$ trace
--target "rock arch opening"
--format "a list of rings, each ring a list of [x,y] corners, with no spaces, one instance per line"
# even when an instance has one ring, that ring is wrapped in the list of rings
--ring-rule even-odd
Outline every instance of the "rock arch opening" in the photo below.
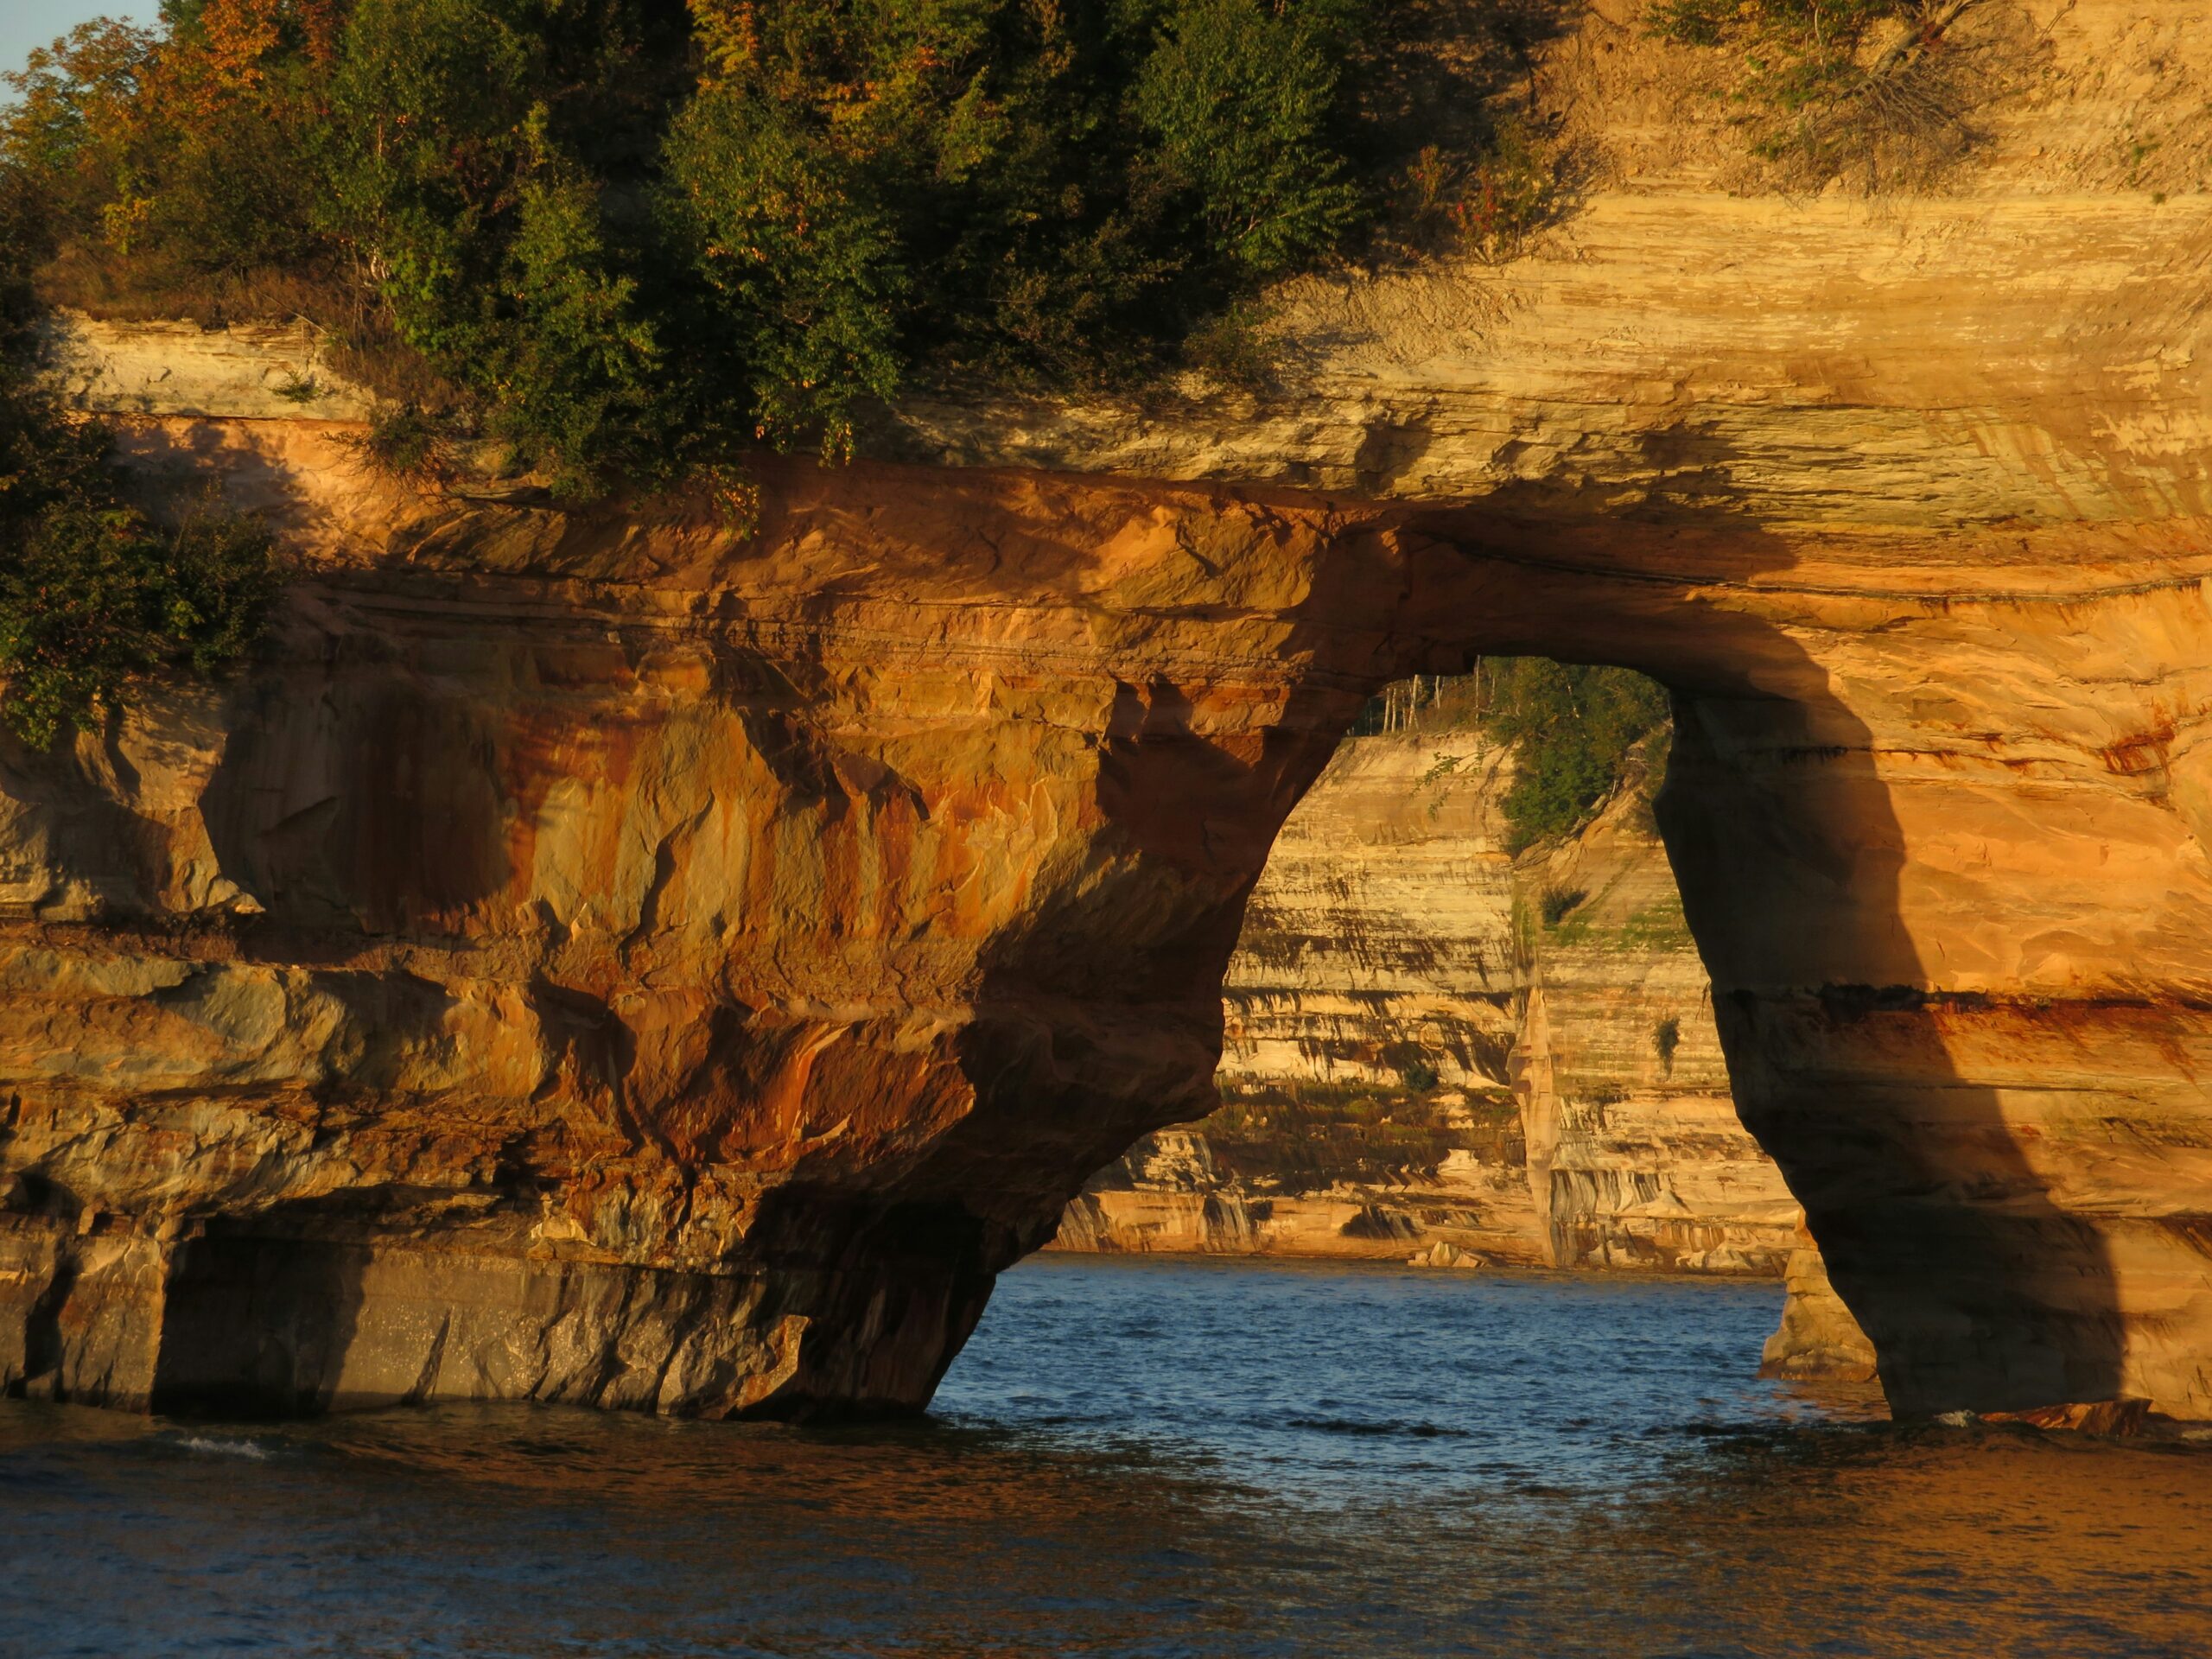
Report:
[[[1866,1377],[1872,1353],[1832,1294],[1780,1173],[1743,1128],[1733,1110],[1703,966],[1690,939],[1651,811],[1671,735],[1663,691],[1633,674],[1512,658],[1392,683],[1371,700],[1275,840],[1225,976],[1220,1107],[1200,1123],[1155,1132],[1095,1177],[1069,1205],[1051,1249],[1365,1259],[1467,1270],[1493,1266],[1681,1271],[1790,1279],[1792,1306],[1765,1359],[1781,1375]]]
[[[1062,1227],[1062,1243],[1131,1249],[1282,1249],[1386,1257],[1434,1244],[1503,1263],[1592,1263],[1780,1274],[1797,1218],[1780,1179],[1734,1122],[1706,982],[1649,814],[1668,740],[1662,695],[1643,685],[1646,715],[1593,735],[1567,683],[1532,708],[1554,741],[1520,743],[1501,732],[1497,684],[1511,664],[1479,664],[1471,675],[1401,681],[1375,697],[1275,839],[1224,979],[1221,1109],[1187,1130],[1162,1130],[1089,1185]],[[1569,777],[1564,802],[1519,784]],[[1574,1147],[1560,1158],[1562,1108]]]

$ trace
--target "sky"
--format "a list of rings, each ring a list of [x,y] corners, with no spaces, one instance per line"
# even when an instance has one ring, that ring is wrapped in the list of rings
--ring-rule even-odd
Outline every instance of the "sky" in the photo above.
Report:
[[[79,22],[99,15],[145,22],[156,16],[159,0],[111,0],[111,3],[100,3],[99,0],[0,0],[0,72],[20,70],[30,51],[36,46],[46,44]]]

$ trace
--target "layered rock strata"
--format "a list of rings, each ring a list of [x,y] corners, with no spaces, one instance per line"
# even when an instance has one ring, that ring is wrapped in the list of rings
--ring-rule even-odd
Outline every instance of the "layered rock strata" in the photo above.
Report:
[[[137,453],[210,470],[279,524],[300,569],[264,659],[233,686],[161,694],[55,754],[0,754],[0,1080],[6,1178],[0,1370],[12,1388],[119,1403],[531,1396],[721,1413],[919,1406],[973,1323],[995,1270],[1051,1235],[1065,1200],[1144,1131],[1205,1115],[1220,1035],[1219,982],[1272,836],[1373,688],[1516,650],[1627,664],[1674,688],[1677,744],[1659,812],[1745,1122],[1781,1166],[1897,1410],[2022,1409],[2133,1397],[2176,1416],[2212,1417],[2212,321],[2206,3],[2035,5],[2046,60],[1947,196],[1749,196],[1702,160],[1726,143],[1618,0],[1599,0],[1538,71],[1582,90],[1610,165],[1556,237],[1510,264],[1314,285],[1281,313],[1306,351],[1283,398],[1091,409],[910,408],[906,452],[966,467],[765,464],[759,534],[651,503],[569,513],[534,499],[412,499],[365,475],[340,424],[149,415]]]
[[[1294,1082],[1404,1088],[1410,1072],[1450,1089],[1494,1089],[1504,1082],[1526,976],[1516,937],[1514,883],[1499,801],[1510,778],[1509,756],[1471,730],[1370,735],[1346,740],[1279,832],[1249,902],[1225,982],[1222,1085],[1236,1093]]]
[[[1502,810],[1511,756],[1468,729],[1348,739],[1283,827],[1250,902],[1224,988],[1224,1109],[1192,1130],[1161,1131],[1093,1179],[1065,1213],[1058,1248],[1284,1254],[1402,1260],[1436,1247],[1504,1263],[1779,1274],[1797,1239],[1797,1210],[1777,1170],[1735,1118],[1705,981],[1646,803],[1649,764],[1581,835],[1515,865]]]
[[[1203,1125],[1152,1136],[1093,1179],[1068,1208],[1055,1242],[1059,1248],[1279,1254],[1399,1260],[1440,1240],[1495,1260],[1539,1264],[1545,1253],[1505,1074],[1523,979],[1514,942],[1510,869],[1497,813],[1503,756],[1471,731],[1348,739],[1279,833],[1249,904],[1224,990],[1224,1046],[1217,1082],[1229,1103]]]
[[[1703,964],[1696,955],[1639,776],[1579,836],[1527,861],[1521,872],[1530,984],[1511,1061],[1532,1190],[1538,1194],[1554,1263],[1777,1274],[1796,1244],[1800,1212],[1778,1170],[1740,1123],[1732,1099]]]

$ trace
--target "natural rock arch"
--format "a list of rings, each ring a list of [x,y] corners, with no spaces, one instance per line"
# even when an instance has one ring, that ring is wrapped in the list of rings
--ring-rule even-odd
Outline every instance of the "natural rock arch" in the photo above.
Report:
[[[1273,832],[1373,686],[1487,652],[1536,652],[1640,667],[1675,688],[1679,735],[1661,811],[1747,1122],[1783,1165],[1905,1412],[2139,1396],[2178,1416],[2212,1417],[2212,759],[2209,196],[2139,189],[2114,156],[2143,108],[2196,109],[2212,8],[2086,1],[2046,12],[2056,68],[2032,99],[1996,112],[1969,191],[1936,200],[1736,196],[1634,85],[1601,87],[1620,165],[1551,242],[1505,265],[1310,283],[1282,296],[1297,385],[1273,400],[1199,392],[1147,406],[909,404],[849,470],[769,462],[758,537],[671,505],[566,514],[531,499],[422,498],[363,471],[340,393],[307,411],[271,392],[311,346],[276,334],[79,330],[73,374],[88,405],[133,412],[139,454],[211,468],[279,523],[302,564],[265,661],[232,687],[160,695],[62,754],[0,748],[0,1380],[77,1399],[291,1405],[475,1395],[727,1413],[919,1404],[975,1320],[995,1272],[1049,1235],[1064,1199],[1141,1130],[1203,1110],[1219,1032],[1218,978]],[[2177,126],[2156,165],[2197,165],[2202,136]]]
[[[1743,1115],[1786,1172],[1904,1411],[2129,1396],[2202,1415],[2206,1259],[2179,1137],[2198,1014],[2154,972],[2206,892],[2187,777],[2158,721],[2206,610],[2194,580],[2052,597],[1884,591],[1738,526],[1724,536],[1024,474],[777,468],[762,536],[745,543],[702,521],[365,503],[379,539],[330,556],[289,605],[276,658],[223,699],[158,703],[69,756],[10,758],[11,842],[43,917],[10,930],[10,1244],[32,1258],[18,1376],[80,1397],[238,1407],[512,1394],[710,1412],[919,1405],[979,1312],[993,1273],[1046,1238],[1076,1185],[1143,1130],[1196,1113],[1211,1088],[1222,971],[1273,831],[1375,685],[1483,652],[1536,650],[1629,663],[1676,688],[1677,757],[1659,811],[1719,1007]],[[232,429],[239,477],[341,478],[325,435]],[[2063,747],[2057,728],[2148,733],[2171,756],[2156,780],[2125,741]],[[2098,874],[2117,864],[2158,873],[2138,906]],[[2091,950],[2133,994],[2077,988]]]

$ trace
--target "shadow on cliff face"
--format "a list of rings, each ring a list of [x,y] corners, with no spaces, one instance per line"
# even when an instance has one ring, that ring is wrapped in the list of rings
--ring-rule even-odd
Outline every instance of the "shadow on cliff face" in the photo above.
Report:
[[[225,868],[238,871],[278,924],[354,926],[389,934],[429,925],[452,927],[468,907],[499,892],[512,876],[500,734],[467,694],[435,689],[401,668],[372,660],[332,662],[302,676],[263,679],[246,694],[251,705],[210,784],[205,805],[209,833]],[[360,683],[341,697],[332,683],[347,677]]]
[[[1972,1019],[1987,999],[1944,991],[1913,947],[1898,901],[1903,838],[1871,753],[1872,738],[1841,707],[1677,692],[1675,760],[1657,810],[1691,926],[1715,981],[1715,1010],[1743,1122],[1777,1160],[1802,1204],[1835,1287],[1874,1343],[1885,1393],[1903,1414],[2112,1399],[2122,1391],[2122,1334],[2114,1275],[2104,1239],[2091,1223],[2058,1209],[2028,1160],[1994,1090],[1957,1073],[1947,1048],[1947,1027]]]
[[[243,1225],[215,1220],[200,1236],[180,1243],[168,1273],[150,1404],[156,1412],[226,1416],[283,1416],[345,1405],[337,1392],[363,1302],[362,1281],[370,1249],[367,1244],[287,1235],[290,1212],[315,1206],[281,1206]]]
[[[1462,671],[1475,654],[1533,653],[1637,668],[1673,689],[1678,736],[1658,818],[1705,964],[1741,1114],[1803,1205],[1836,1287],[1874,1342],[1891,1406],[1905,1415],[2112,1399],[2123,1389],[2123,1332],[2108,1242],[2090,1219],[2061,1210],[2032,1166],[1994,1088],[1957,1070],[1953,1046],[1985,1003],[1943,988],[1914,944],[1901,888],[1905,840],[1875,756],[1881,740],[1852,709],[1847,688],[1789,625],[1794,546],[1729,503],[1724,456],[1698,451],[1691,499],[1663,501],[1651,518],[1599,521],[1547,499],[1520,523],[1496,507],[1404,513],[1385,534],[1394,556],[1379,561],[1373,543],[1333,549],[1278,658],[1301,664],[1300,678],[1265,737],[1241,746],[1204,734],[1194,717],[1195,687],[1122,685],[1103,744],[1096,830],[1084,868],[1041,872],[1027,925],[990,945],[963,1060],[977,1109],[915,1174],[923,1192],[964,1191],[1009,1221],[1015,1251],[1047,1237],[1061,1202],[1141,1131],[1205,1113],[1220,1037],[1219,982],[1271,838],[1371,691],[1410,671]]]
[[[1096,825],[1079,868],[1061,871],[1021,926],[992,941],[982,954],[976,1021],[963,1041],[963,1066],[977,1087],[978,1108],[940,1156],[945,1167],[978,1159],[994,1166],[1022,1217],[1018,1227],[1023,1251],[1045,1243],[1080,1184],[1149,1129],[1205,1116],[1219,1103],[1212,1084],[1222,1039],[1222,983],[1270,842],[1365,701],[1366,687],[1327,676],[1294,690],[1277,718],[1251,736],[1224,741],[1199,732],[1190,693],[1166,679],[1118,685],[1099,756]],[[1057,1103],[1049,1116],[1033,1109],[1040,1091]]]
[[[1876,1345],[1885,1392],[1902,1415],[2108,1400],[2123,1391],[2123,1333],[2112,1255],[2099,1228],[2054,1203],[1992,1088],[1956,1070],[1950,1041],[1989,1000],[1946,990],[1915,946],[1899,887],[1908,849],[1875,755],[1879,741],[1839,694],[1836,676],[1783,626],[1743,607],[1698,596],[1691,574],[1741,582],[1796,563],[1785,542],[1733,514],[1681,531],[1626,524],[1571,533],[1440,513],[1410,525],[1408,618],[1431,666],[1462,666],[1468,653],[1531,652],[1637,668],[1670,685],[1677,725],[1670,770],[1656,809],[1690,927],[1713,981],[1716,1014],[1741,1119],[1777,1163],[1801,1203],[1837,1289]],[[1777,596],[1765,609],[1789,607],[1789,582],[1770,575],[1756,584]],[[1608,555],[1611,539],[1643,543],[1629,559]]]

